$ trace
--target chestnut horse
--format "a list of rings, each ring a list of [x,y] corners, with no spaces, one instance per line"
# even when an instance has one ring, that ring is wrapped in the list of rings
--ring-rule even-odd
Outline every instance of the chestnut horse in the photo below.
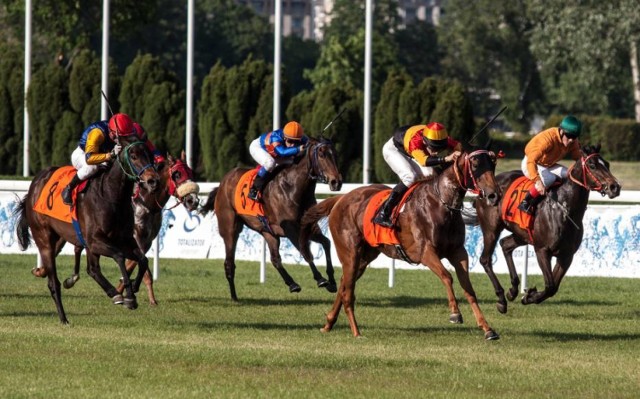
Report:
[[[153,167],[152,158],[143,142],[128,142],[126,137],[120,137],[120,141],[124,148],[117,160],[104,172],[97,175],[91,179],[86,190],[78,195],[75,203],[80,231],[87,247],[88,272],[116,304],[124,303],[128,309],[137,309],[137,303],[135,294],[148,267],[148,260],[138,246],[133,236],[134,222],[133,209],[130,204],[135,182],[143,185],[148,192],[153,192],[158,185],[159,176]],[[20,247],[24,250],[30,245],[32,235],[41,257],[42,266],[35,274],[41,277],[48,277],[48,287],[55,303],[60,320],[64,324],[69,324],[61,300],[60,282],[57,275],[56,258],[65,243],[69,242],[76,246],[82,244],[72,224],[54,218],[34,211],[34,206],[40,196],[41,191],[57,167],[52,167],[38,173],[34,178],[25,197],[18,203],[16,212],[18,216],[16,232]],[[119,266],[126,290],[125,299],[101,273],[99,261],[100,256],[112,257]],[[125,267],[125,258],[137,260],[140,265],[139,272],[132,286]]]
[[[186,162],[186,157],[183,150],[180,158],[174,158],[169,154],[167,158],[168,167],[159,166],[160,179],[158,189],[153,192],[148,192],[143,186],[139,186],[133,198],[133,202],[135,219],[134,236],[141,250],[146,254],[150,249],[162,226],[162,212],[171,195],[176,198],[177,204],[182,204],[188,212],[196,210],[199,204],[198,194],[199,190],[197,183],[193,182],[193,172]],[[83,246],[75,246],[75,257],[74,274],[63,282],[63,286],[67,289],[73,287],[79,278],[80,255],[83,250]],[[147,290],[149,301],[152,306],[158,305],[153,288],[153,279],[150,270],[146,270],[143,280]],[[130,275],[138,264],[135,260],[127,259],[126,264],[127,271]],[[116,289],[121,294],[125,288],[122,280]]]
[[[310,138],[306,152],[296,157],[293,164],[284,166],[266,186],[262,195],[265,215],[268,221],[268,227],[256,216],[239,215],[234,208],[234,195],[238,181],[249,168],[235,168],[224,176],[219,186],[210,193],[205,204],[200,210],[203,215],[214,209],[217,216],[219,232],[224,241],[226,254],[224,264],[226,277],[229,285],[231,297],[234,301],[238,300],[234,283],[235,269],[235,253],[237,241],[244,225],[264,236],[269,248],[271,261],[288,287],[290,292],[298,292],[302,289],[284,269],[279,252],[280,237],[287,237],[300,252],[299,239],[300,220],[305,211],[317,203],[315,197],[316,182],[328,183],[331,191],[340,191],[342,184],[342,178],[336,163],[336,151],[331,141],[323,138],[319,139]],[[322,233],[319,226],[312,226],[311,240],[318,242],[322,245],[326,258],[328,280],[323,277],[314,264],[310,251],[302,251],[305,261],[309,264],[318,287],[323,287],[335,293],[336,285],[330,253],[330,241]]]
[[[468,273],[468,254],[464,247],[465,227],[460,212],[465,194],[468,189],[478,193],[480,198],[490,206],[497,205],[500,193],[494,178],[496,159],[494,154],[486,150],[478,150],[470,153],[464,152],[457,161],[438,175],[416,182],[417,186],[397,218],[397,234],[401,249],[393,245],[372,246],[365,240],[363,224],[365,210],[372,196],[389,188],[383,185],[373,185],[357,189],[341,196],[336,196],[323,201],[309,210],[303,217],[300,247],[307,248],[309,227],[315,226],[322,217],[329,216],[329,227],[343,271],[339,289],[332,308],[326,316],[326,323],[321,331],[329,332],[337,320],[342,305],[354,337],[360,336],[354,310],[356,281],[363,275],[367,265],[382,253],[394,259],[404,259],[425,265],[437,275],[446,287],[450,312],[450,322],[459,324],[463,321],[453,289],[451,276],[440,260],[445,257],[452,264],[479,326],[484,331],[486,340],[498,339],[499,335],[490,328],[479,307]]]
[[[535,287],[527,290],[522,299],[523,304],[540,303],[557,293],[561,281],[571,265],[573,258],[581,243],[583,235],[582,220],[587,207],[590,191],[596,191],[611,198],[617,197],[620,193],[621,186],[610,171],[608,162],[599,155],[600,146],[582,146],[582,156],[568,169],[568,178],[556,189],[552,189],[538,205],[533,226],[532,242],[528,232],[517,225],[502,219],[501,210],[503,201],[514,201],[509,198],[503,198],[499,207],[489,207],[480,201],[474,203],[483,235],[483,249],[480,260],[495,289],[498,299],[497,308],[500,313],[507,313],[507,306],[504,291],[492,268],[491,259],[501,232],[506,228],[512,233],[499,241],[509,270],[511,285],[506,297],[512,302],[518,294],[520,281],[516,272],[512,254],[516,248],[526,244],[532,244],[545,282],[545,289],[539,293]],[[511,171],[497,175],[496,179],[503,192],[510,186],[512,182],[524,174],[520,171]],[[551,257],[556,257],[556,263],[552,271]]]

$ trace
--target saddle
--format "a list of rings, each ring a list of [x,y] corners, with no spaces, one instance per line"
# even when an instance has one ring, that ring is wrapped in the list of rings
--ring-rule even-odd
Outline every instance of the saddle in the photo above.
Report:
[[[273,233],[264,211],[263,204],[259,201],[255,201],[249,198],[248,194],[255,178],[260,167],[257,167],[246,172],[239,178],[234,194],[234,207],[238,215],[253,216],[258,218],[266,230]]]
[[[373,223],[373,220],[377,214],[378,210],[391,193],[390,189],[379,192],[372,196],[365,210],[363,218],[363,231],[364,237],[368,244],[374,247],[387,244],[399,246],[400,243],[397,237],[396,229],[393,227],[386,227]],[[396,207],[392,210],[391,221],[395,224],[399,215],[403,210],[405,204],[410,198],[418,184],[413,184],[403,196]]]

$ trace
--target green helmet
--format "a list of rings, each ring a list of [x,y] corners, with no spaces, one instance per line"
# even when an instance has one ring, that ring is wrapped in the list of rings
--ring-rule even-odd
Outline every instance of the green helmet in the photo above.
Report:
[[[564,130],[567,134],[572,135],[579,138],[582,128],[582,123],[575,116],[569,115],[564,118],[560,124],[560,128]]]

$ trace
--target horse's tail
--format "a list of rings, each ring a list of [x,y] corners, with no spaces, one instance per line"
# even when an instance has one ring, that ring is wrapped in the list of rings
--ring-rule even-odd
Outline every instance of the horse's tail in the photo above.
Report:
[[[216,187],[210,192],[204,205],[201,206],[199,211],[198,211],[202,216],[206,216],[207,213],[215,211],[214,210],[215,200],[219,187]]]
[[[318,221],[322,218],[328,216],[335,205],[342,196],[335,196],[324,200],[310,208],[305,212],[301,220],[301,229],[299,239],[300,248],[303,249],[308,248],[309,239]]]
[[[17,198],[17,206],[13,214],[15,218],[17,215],[16,231],[17,239],[20,247],[22,251],[26,250],[30,246],[31,242],[31,234],[30,236],[28,221],[26,215],[26,209],[27,195],[21,200]]]

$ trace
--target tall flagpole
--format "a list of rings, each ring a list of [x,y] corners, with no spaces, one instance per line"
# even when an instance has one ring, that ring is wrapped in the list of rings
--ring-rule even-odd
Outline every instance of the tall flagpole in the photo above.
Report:
[[[108,95],[108,80],[109,76],[108,72],[109,56],[109,32],[110,10],[110,0],[103,0],[103,24],[102,47],[102,63],[101,86],[102,92]],[[107,100],[104,95],[101,101],[101,119],[105,121],[108,117],[108,105]]]
[[[31,0],[25,0],[25,43],[24,66],[24,100],[23,109],[24,113],[23,126],[23,176],[25,177],[29,176],[29,165],[30,161],[29,154],[29,144],[30,132],[29,115],[27,103],[27,95],[31,77],[31,61],[32,11],[32,7]]]

